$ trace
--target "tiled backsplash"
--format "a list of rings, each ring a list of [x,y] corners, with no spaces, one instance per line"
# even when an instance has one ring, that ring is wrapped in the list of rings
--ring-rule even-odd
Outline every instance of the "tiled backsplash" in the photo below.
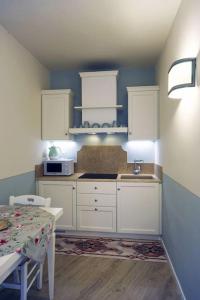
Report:
[[[111,173],[133,173],[133,163],[127,163],[127,152],[123,150],[121,146],[83,146],[77,155],[77,162],[75,165],[75,172],[88,172]],[[154,173],[154,164],[142,164],[142,173]]]

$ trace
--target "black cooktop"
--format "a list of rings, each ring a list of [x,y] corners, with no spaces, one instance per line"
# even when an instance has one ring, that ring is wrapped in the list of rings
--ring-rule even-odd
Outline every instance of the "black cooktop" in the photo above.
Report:
[[[79,178],[86,179],[116,179],[118,175],[119,174],[110,174],[106,173],[108,174],[102,173],[84,173],[83,175],[79,176]]]

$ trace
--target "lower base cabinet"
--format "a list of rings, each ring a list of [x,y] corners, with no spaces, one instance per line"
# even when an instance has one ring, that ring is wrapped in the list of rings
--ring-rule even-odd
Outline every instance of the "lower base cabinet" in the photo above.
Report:
[[[146,234],[150,234],[155,235],[161,234],[160,223],[160,205],[160,183],[129,183],[118,183],[117,188],[117,232],[122,233]]]
[[[51,207],[63,207],[63,214],[57,223],[57,229],[66,230],[92,231],[101,232],[109,232],[128,233],[146,235],[161,235],[161,186],[159,183],[129,182],[117,182],[117,184],[113,182],[83,182],[61,181],[38,181],[38,190],[40,196],[49,197],[52,199]]]
[[[85,182],[77,182],[77,230],[86,231],[111,232],[116,232],[116,182],[104,182],[89,181]]]
[[[77,206],[77,230],[88,231],[112,232],[116,232],[116,208],[114,207],[99,207],[87,206]]]
[[[58,229],[65,230],[76,230],[76,182],[66,181],[65,182],[61,181],[39,181],[38,186],[38,191],[40,196],[46,197],[50,197],[51,199],[51,206],[54,207],[59,207],[63,208],[63,214],[59,219],[56,224],[56,228]]]

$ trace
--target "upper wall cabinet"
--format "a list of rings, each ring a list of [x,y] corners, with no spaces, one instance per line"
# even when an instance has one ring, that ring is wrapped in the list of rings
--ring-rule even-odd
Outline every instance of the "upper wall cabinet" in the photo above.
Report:
[[[65,140],[70,138],[69,133],[69,129],[72,125],[72,94],[71,90],[67,89],[68,90],[43,90],[42,93],[42,139],[47,140]]]
[[[158,139],[158,100],[159,86],[141,86],[139,87],[127,87],[128,95],[128,140],[154,140]]]

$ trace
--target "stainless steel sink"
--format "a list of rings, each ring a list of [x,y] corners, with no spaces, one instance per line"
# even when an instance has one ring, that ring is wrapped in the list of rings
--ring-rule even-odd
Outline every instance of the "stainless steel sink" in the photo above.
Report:
[[[154,179],[156,178],[152,175],[144,175],[140,174],[142,175],[127,174],[126,175],[122,175],[121,174],[120,179]]]

